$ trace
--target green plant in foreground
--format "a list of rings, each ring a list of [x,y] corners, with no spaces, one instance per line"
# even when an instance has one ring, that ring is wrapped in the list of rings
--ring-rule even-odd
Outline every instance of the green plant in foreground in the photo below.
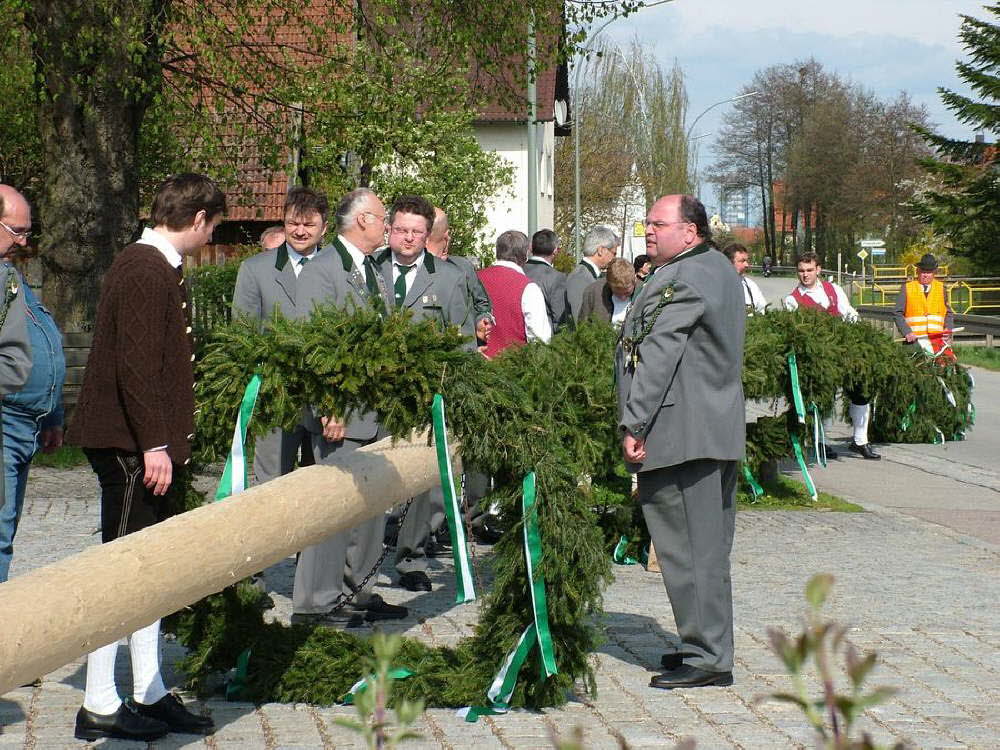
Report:
[[[878,660],[875,651],[860,655],[853,645],[845,643],[846,627],[823,617],[821,611],[834,581],[831,574],[817,574],[810,579],[804,591],[809,607],[804,630],[794,639],[778,628],[769,628],[768,633],[772,648],[781,659],[792,678],[794,693],[779,692],[767,696],[775,700],[794,704],[800,708],[816,731],[825,750],[877,750],[883,746],[876,745],[868,733],[863,733],[860,739],[850,739],[851,728],[864,711],[885,701],[897,692],[895,688],[880,687],[866,693],[863,685]],[[814,662],[822,685],[823,695],[818,699],[811,698],[806,684],[804,670],[810,659]],[[843,651],[850,692],[838,693],[832,661],[839,651]],[[896,743],[891,750],[903,750],[903,743]]]
[[[395,729],[389,718],[388,708],[395,678],[392,674],[392,664],[401,647],[400,636],[377,632],[372,638],[374,653],[374,669],[353,696],[359,720],[341,718],[336,720],[337,724],[353,730],[362,736],[370,749],[377,750],[392,748],[409,739],[421,739],[421,735],[409,728],[424,711],[424,700],[409,701],[405,699],[399,702],[395,710]]]

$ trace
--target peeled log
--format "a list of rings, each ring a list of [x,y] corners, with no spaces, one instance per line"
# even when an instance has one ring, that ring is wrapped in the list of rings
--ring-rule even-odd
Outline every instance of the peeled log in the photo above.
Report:
[[[228,500],[203,506],[107,544],[99,545],[0,585],[0,695],[222,589],[338,531],[348,529],[406,499],[425,491],[439,482],[435,450],[424,435],[392,445],[388,439],[348,454],[335,466],[311,466],[250,489]]]

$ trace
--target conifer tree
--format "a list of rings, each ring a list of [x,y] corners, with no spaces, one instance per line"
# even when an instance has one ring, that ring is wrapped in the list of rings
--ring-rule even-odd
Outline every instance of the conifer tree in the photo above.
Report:
[[[958,75],[971,89],[975,98],[944,88],[939,89],[942,100],[960,122],[993,137],[965,141],[945,137],[921,128],[916,128],[938,152],[938,158],[925,160],[921,163],[937,184],[917,197],[912,204],[915,213],[937,232],[948,237],[953,247],[953,254],[968,259],[976,271],[990,273],[1000,270],[1000,253],[996,241],[1000,228],[1000,177],[997,172],[1000,156],[995,143],[988,143],[1000,133],[1000,22],[1000,3],[993,3],[984,7],[994,18],[982,20],[964,14],[959,35],[969,59],[956,64]]]

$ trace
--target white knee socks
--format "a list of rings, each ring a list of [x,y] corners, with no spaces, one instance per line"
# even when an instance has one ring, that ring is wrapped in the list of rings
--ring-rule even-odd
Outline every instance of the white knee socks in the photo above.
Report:
[[[159,646],[159,636],[160,620],[133,633],[128,639],[133,675],[133,697],[136,702],[147,704],[155,703],[167,694],[160,671]],[[88,654],[84,708],[94,713],[106,715],[116,712],[121,704],[115,681],[115,667],[118,645],[117,640]]]
[[[160,671],[159,640],[160,619],[133,633],[129,638],[129,645],[133,676],[133,697],[136,702],[149,705],[156,702],[166,695],[167,691],[163,683]]]
[[[861,446],[868,444],[869,404],[860,405],[851,403],[849,407],[849,413],[853,427],[853,440],[856,445]]]

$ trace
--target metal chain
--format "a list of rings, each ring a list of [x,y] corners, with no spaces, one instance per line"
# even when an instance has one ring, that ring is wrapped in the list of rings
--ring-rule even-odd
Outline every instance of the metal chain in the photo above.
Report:
[[[333,605],[328,611],[328,613],[337,612],[348,604],[352,602],[360,592],[364,590],[367,585],[378,572],[389,553],[392,548],[383,542],[383,550],[381,555],[371,569],[357,586],[352,586],[352,590],[350,594],[339,594]],[[398,521],[398,528],[401,528],[412,503],[414,498],[410,498],[406,503]]]

